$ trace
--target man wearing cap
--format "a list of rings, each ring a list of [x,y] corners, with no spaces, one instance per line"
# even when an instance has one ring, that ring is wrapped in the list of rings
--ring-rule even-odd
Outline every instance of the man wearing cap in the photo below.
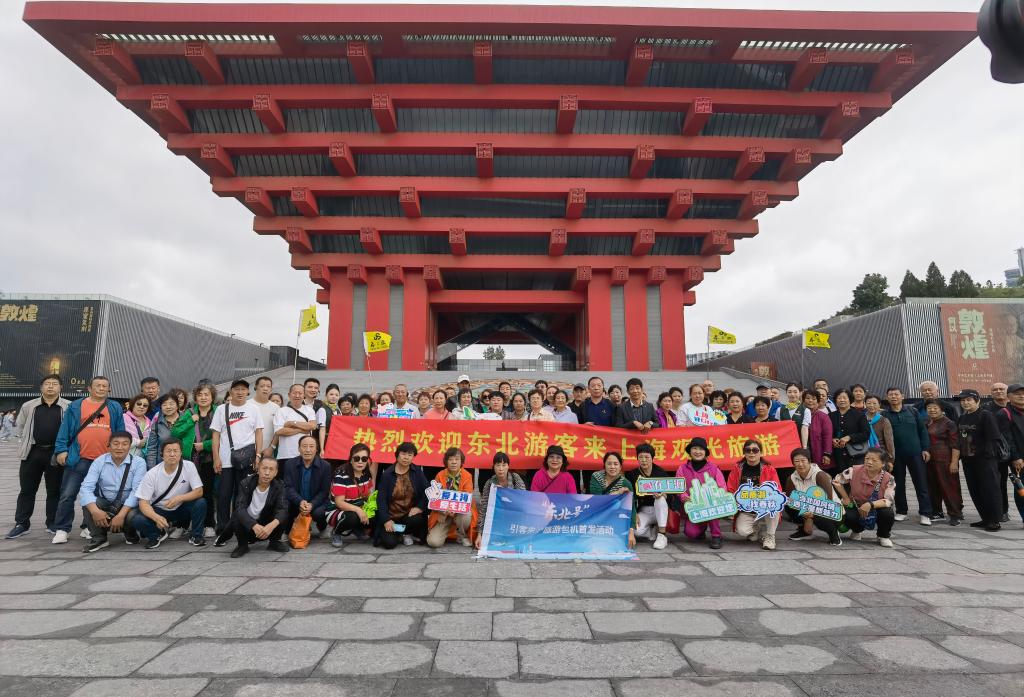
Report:
[[[581,383],[578,383],[573,386],[572,395],[572,399],[568,405],[569,409],[577,416],[578,423],[584,423],[584,412],[583,408],[587,393],[587,387]]]
[[[229,390],[229,401],[218,407],[211,422],[212,440],[212,450],[214,470],[220,477],[217,483],[217,506],[216,517],[218,534],[223,533],[231,523],[231,508],[241,481],[257,467],[263,456],[264,438],[264,425],[260,410],[256,404],[247,401],[249,393],[249,383],[243,379],[233,381]]]
[[[970,495],[982,520],[972,523],[970,527],[983,528],[991,533],[1001,530],[1000,520],[1002,516],[998,493],[999,478],[997,465],[998,455],[997,443],[1001,435],[994,416],[990,412],[980,409],[981,395],[974,389],[964,389],[958,396],[963,412],[957,422],[961,460]]]
[[[768,385],[760,384],[756,388],[756,396],[761,396],[767,398],[771,401],[769,408],[769,418],[779,420],[782,408],[782,404],[771,397],[771,389]],[[745,410],[747,415],[752,419],[756,417],[756,411],[752,399],[747,405]],[[710,403],[710,397],[708,394],[705,398],[705,403]]]
[[[1024,470],[1024,384],[1011,384],[1007,390],[1009,401],[1005,408],[995,413],[997,423],[1009,448],[1009,457],[1005,464],[1014,470],[1018,480]],[[1024,523],[1024,497],[1019,492],[1020,488],[1015,481],[1013,488],[1013,495],[1016,506]],[[1002,479],[1000,483],[1000,494],[1006,502],[1006,483],[1009,478],[1009,473],[1000,472]],[[1008,522],[1008,516],[1004,514],[1003,522]]]

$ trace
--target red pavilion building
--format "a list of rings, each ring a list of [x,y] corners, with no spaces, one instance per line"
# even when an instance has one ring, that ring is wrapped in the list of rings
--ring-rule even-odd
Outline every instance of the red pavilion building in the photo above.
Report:
[[[457,348],[474,343],[541,343],[573,369],[648,371],[685,369],[684,308],[695,303],[694,288],[734,250],[736,239],[758,234],[757,214],[797,195],[799,178],[842,153],[844,143],[974,38],[974,14],[744,11],[523,6],[149,4],[88,2],[29,2],[24,20],[166,139],[171,152],[187,157],[210,176],[214,194],[236,198],[253,212],[255,232],[285,238],[292,267],[308,271],[318,302],[329,305],[328,368],[363,368],[362,331],[379,330],[393,334],[392,351],[371,356],[371,368],[414,370],[441,368]]]

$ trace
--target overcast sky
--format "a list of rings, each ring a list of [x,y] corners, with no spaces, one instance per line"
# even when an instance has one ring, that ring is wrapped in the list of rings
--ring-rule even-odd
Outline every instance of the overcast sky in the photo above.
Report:
[[[169,153],[162,138],[20,21],[22,3],[0,1],[0,93],[7,95],[0,113],[2,241],[0,290],[11,292],[108,293],[268,345],[294,342],[298,308],[313,301],[315,291],[306,273],[290,269],[285,241],[252,233],[252,214],[235,200],[213,196],[207,176],[188,160]],[[1024,227],[1021,223],[1024,86],[999,85],[989,78],[987,50],[976,40],[846,145],[840,160],[822,165],[800,182],[800,196],[761,215],[759,236],[737,242],[737,251],[697,288],[697,304],[686,312],[688,352],[703,351],[706,324],[711,323],[738,334],[740,346],[815,322],[847,304],[852,289],[867,272],[882,272],[897,289],[908,266],[921,276],[931,259],[947,274],[960,267],[979,281],[1001,282],[1003,270],[1014,265],[1013,249],[1024,244]],[[685,2],[685,6],[771,9],[944,10],[975,11],[981,2],[948,0],[821,0],[746,2]],[[326,329],[303,336],[301,352],[318,360],[326,356]],[[321,324],[326,326],[327,310],[320,307]],[[675,6],[648,0],[644,5]]]

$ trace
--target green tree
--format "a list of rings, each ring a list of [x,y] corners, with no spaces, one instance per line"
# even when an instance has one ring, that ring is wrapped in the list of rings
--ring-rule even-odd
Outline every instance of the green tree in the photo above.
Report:
[[[953,297],[964,298],[978,297],[979,293],[979,289],[968,273],[962,270],[955,270],[950,276],[948,288],[949,295]]]
[[[863,281],[853,290],[853,299],[847,311],[853,314],[864,314],[888,307],[895,303],[895,299],[888,294],[888,281],[884,275],[876,273],[865,274]]]
[[[486,360],[491,360],[500,361],[505,359],[505,350],[501,347],[488,346],[483,353],[483,358]]]
[[[934,261],[932,261],[927,268],[926,277],[924,282],[926,287],[927,297],[944,297],[948,295],[948,290],[945,279]]]
[[[925,283],[919,279],[908,269],[900,286],[900,300],[904,302],[907,298],[914,297],[925,297],[927,294]]]

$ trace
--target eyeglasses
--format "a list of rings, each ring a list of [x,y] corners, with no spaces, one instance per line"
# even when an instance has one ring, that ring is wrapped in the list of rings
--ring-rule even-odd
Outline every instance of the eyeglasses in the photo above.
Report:
[[[743,452],[746,453],[751,454],[755,454],[760,453],[760,448],[754,447],[750,447],[748,448],[744,448]]]
[[[355,463],[364,463],[369,462],[369,456],[355,456],[350,458],[350,462]]]

